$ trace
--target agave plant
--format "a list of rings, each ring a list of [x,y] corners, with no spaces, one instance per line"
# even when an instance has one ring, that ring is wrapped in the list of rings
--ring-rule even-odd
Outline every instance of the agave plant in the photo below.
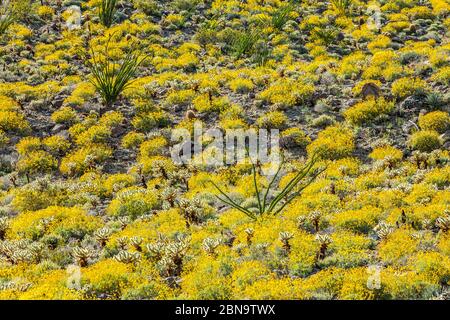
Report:
[[[14,21],[15,19],[15,15],[13,10],[12,9],[8,0],[4,1],[0,1],[0,36],[5,33],[10,26]]]
[[[98,13],[99,18],[101,22],[104,26],[109,27],[111,26],[114,20],[114,16],[116,12],[116,7],[118,0],[101,0],[101,1]]]
[[[92,76],[89,80],[95,87],[101,96],[105,109],[106,110],[110,110],[112,106],[117,100],[120,94],[135,82],[132,80],[136,75],[140,66],[147,58],[147,56],[143,55],[139,50],[133,49],[127,52],[120,61],[113,61],[109,53],[109,47],[112,36],[111,34],[106,44],[104,52],[95,52],[91,46],[89,50],[90,55],[85,52],[80,52],[81,57],[86,61],[87,66],[91,72]],[[102,114],[102,110],[100,110],[100,115]]]
[[[319,157],[315,153],[304,167],[297,173],[290,180],[273,198],[269,197],[271,190],[275,183],[284,165],[284,159],[281,164],[280,164],[276,173],[273,177],[264,193],[259,188],[257,184],[257,170],[255,164],[252,163],[252,171],[255,196],[258,203],[258,207],[256,212],[253,212],[237,203],[228,195],[213,181],[209,180],[215,188],[222,196],[216,195],[216,198],[222,202],[242,212],[254,220],[258,220],[258,217],[273,215],[277,215],[296,197],[320,175],[326,168],[312,170]],[[300,185],[300,182],[306,178],[311,173],[310,177],[306,179],[305,183]]]

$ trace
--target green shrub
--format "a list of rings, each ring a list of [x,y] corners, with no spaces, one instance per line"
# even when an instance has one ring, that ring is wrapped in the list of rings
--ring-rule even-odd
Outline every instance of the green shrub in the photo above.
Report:
[[[421,130],[423,131],[418,131],[410,136],[409,143],[412,149],[418,150],[424,152],[430,152],[441,147],[442,143],[441,139],[437,131],[429,130]]]

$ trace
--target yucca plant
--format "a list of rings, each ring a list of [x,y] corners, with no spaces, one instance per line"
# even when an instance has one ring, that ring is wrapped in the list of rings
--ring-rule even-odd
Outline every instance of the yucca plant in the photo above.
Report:
[[[15,19],[15,15],[13,10],[8,0],[4,1],[0,1],[0,36],[3,35],[14,21]]]
[[[90,55],[84,52],[79,53],[86,62],[87,66],[91,72],[92,76],[89,80],[95,87],[101,96],[104,105],[104,109],[109,110],[117,100],[120,94],[134,82],[133,79],[137,73],[140,66],[147,58],[147,56],[143,55],[138,49],[133,49],[127,52],[120,61],[113,61],[109,54],[109,44],[111,39],[111,35],[105,46],[105,49],[103,53],[95,52],[93,48],[88,49]],[[100,111],[100,115],[102,115],[102,108]]]
[[[281,164],[280,164],[276,173],[269,183],[266,190],[263,194],[257,184],[257,170],[255,164],[252,163],[252,171],[254,186],[255,197],[258,203],[258,207],[256,213],[238,204],[217,185],[214,181],[210,180],[210,181],[217,191],[218,190],[221,195],[216,195],[216,198],[222,202],[242,212],[256,221],[259,217],[279,214],[287,205],[318,177],[326,168],[316,169],[312,170],[318,159],[318,157],[315,153],[306,164],[286,185],[283,189],[270,199],[271,188],[273,187],[284,165],[284,158]],[[306,178],[305,183],[301,184],[299,183]],[[309,178],[306,177],[310,174]]]
[[[100,6],[98,9],[98,15],[101,22],[104,26],[109,27],[111,26],[114,20],[114,16],[116,12],[116,7],[118,0],[101,0]]]

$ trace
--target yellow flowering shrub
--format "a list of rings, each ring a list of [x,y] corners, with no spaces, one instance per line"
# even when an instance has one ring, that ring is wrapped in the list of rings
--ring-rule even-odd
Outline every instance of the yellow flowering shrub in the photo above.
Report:
[[[389,114],[394,108],[394,102],[387,101],[382,97],[377,99],[372,97],[367,100],[358,103],[346,110],[345,109],[344,116],[350,123],[359,125],[370,121],[381,115],[385,114]]]
[[[15,239],[23,237],[34,240],[38,239],[46,235],[58,235],[67,240],[71,238],[76,238],[80,239],[86,234],[94,231],[100,224],[100,219],[86,214],[83,209],[75,208],[52,206],[45,209],[32,212],[25,212],[20,214],[17,218],[13,220],[8,231],[8,237]]]
[[[441,133],[445,132],[450,125],[450,116],[448,112],[442,111],[433,111],[435,112],[431,112],[424,115],[420,115],[419,118],[419,122],[418,120],[419,125],[422,130],[434,130],[440,133]]]
[[[392,92],[396,97],[402,98],[419,93],[427,91],[427,85],[425,81],[419,78],[400,78],[392,83]]]
[[[317,153],[324,159],[329,159],[333,160],[342,158],[350,156],[353,151],[354,147],[354,138],[353,134],[351,130],[342,126],[329,126],[324,130],[319,133],[317,139],[307,146],[307,150],[309,154]]]
[[[146,214],[150,214],[152,209],[156,208],[158,203],[158,199],[153,190],[144,189],[140,188],[130,187],[131,188],[126,188],[117,193],[115,198],[112,200],[107,209],[107,213],[114,216],[128,216],[132,218],[136,218],[140,215]]]
[[[432,151],[441,147],[442,143],[439,133],[433,130],[420,130],[411,135],[408,142],[411,148],[424,152],[428,152]]]

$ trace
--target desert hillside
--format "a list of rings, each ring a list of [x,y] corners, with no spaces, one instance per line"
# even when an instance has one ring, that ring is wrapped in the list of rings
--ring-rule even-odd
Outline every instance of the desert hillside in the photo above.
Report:
[[[289,0],[89,0],[0,0],[0,299],[445,299],[450,297],[450,114],[450,4],[448,0]],[[210,130],[218,135],[234,132],[279,132],[278,162],[251,158],[249,148],[240,148],[243,161],[211,163],[222,152]],[[183,132],[201,152],[191,148],[188,161],[176,161],[173,150],[181,145],[174,132]],[[197,127],[202,127],[202,137],[196,138]]]

